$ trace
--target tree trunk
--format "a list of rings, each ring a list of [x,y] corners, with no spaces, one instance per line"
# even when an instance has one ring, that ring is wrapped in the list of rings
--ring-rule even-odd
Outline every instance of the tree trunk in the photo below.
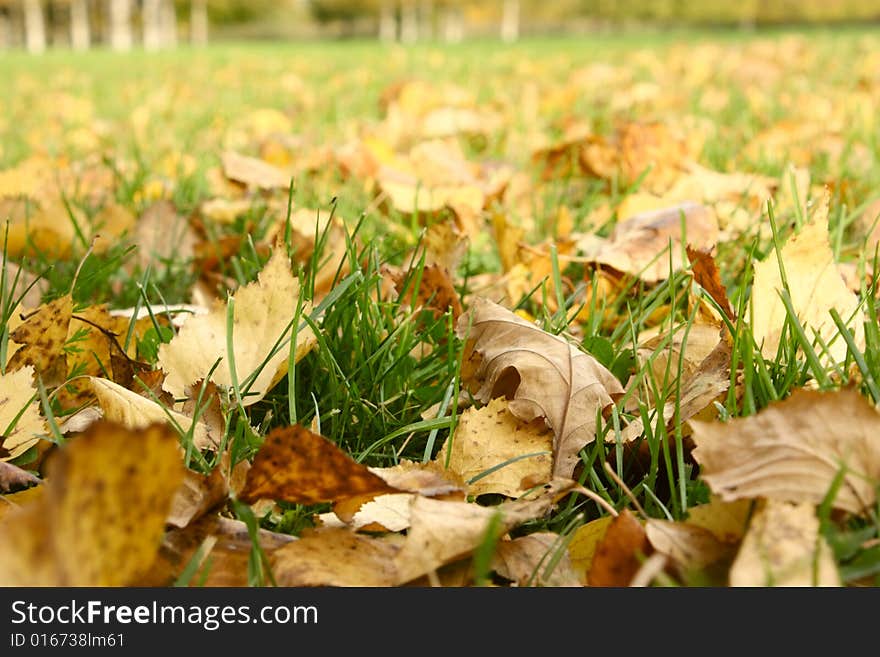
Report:
[[[71,47],[75,50],[81,51],[89,49],[91,39],[87,0],[71,0],[70,9],[70,31]]]
[[[418,13],[413,0],[406,0],[402,3],[401,10],[401,30],[400,37],[402,42],[410,44],[418,41],[419,35]]]
[[[143,0],[142,11],[143,37],[143,44],[145,49],[149,51],[157,50],[161,47],[162,43],[161,6],[161,0]]]
[[[133,42],[132,27],[131,23],[132,13],[132,9],[131,0],[109,0],[109,9],[108,13],[109,29],[109,42],[112,49],[119,51],[127,51],[131,49]]]
[[[443,14],[443,38],[446,43],[458,43],[462,41],[464,36],[463,19],[459,8],[455,7],[445,7]]]
[[[161,41],[163,46],[168,47],[176,47],[178,39],[177,32],[177,19],[176,10],[173,0],[161,0],[160,7]]]
[[[28,51],[32,53],[41,53],[45,51],[46,47],[46,32],[44,16],[40,0],[24,0],[25,45]]]
[[[501,37],[504,42],[510,43],[518,40],[520,32],[520,4],[519,0],[504,0],[503,5],[501,28]]]
[[[5,8],[0,8],[0,50],[8,50],[11,46],[11,37],[12,35],[9,14]]]
[[[434,4],[433,0],[421,0],[419,4],[419,32],[422,39],[432,39],[434,31]]]
[[[383,0],[380,5],[379,24],[379,37],[380,41],[388,43],[396,40],[397,36],[397,30],[396,19],[393,5],[391,0]]]
[[[203,45],[207,44],[208,38],[208,29],[209,25],[208,21],[207,4],[206,0],[192,0],[190,14],[190,41],[196,45]]]

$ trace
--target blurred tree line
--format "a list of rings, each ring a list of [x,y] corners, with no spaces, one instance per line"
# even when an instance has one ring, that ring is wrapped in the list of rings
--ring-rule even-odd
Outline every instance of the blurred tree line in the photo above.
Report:
[[[409,43],[425,39],[437,39],[449,42],[460,41],[467,34],[496,34],[506,41],[514,41],[523,33],[541,33],[642,22],[664,25],[766,25],[811,22],[862,21],[880,19],[880,0],[741,0],[729,3],[698,2],[687,0],[181,0],[0,0],[0,47],[24,47],[36,53],[51,45],[84,49],[101,43],[122,51],[138,45],[150,50],[173,46],[183,39],[199,45],[207,41],[209,30],[229,35],[271,36],[374,35],[383,40]],[[257,27],[246,33],[241,30],[250,24]]]

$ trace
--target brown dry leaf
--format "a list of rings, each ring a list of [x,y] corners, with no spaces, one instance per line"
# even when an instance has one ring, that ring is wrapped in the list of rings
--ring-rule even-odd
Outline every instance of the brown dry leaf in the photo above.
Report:
[[[0,437],[0,462],[7,461],[18,457],[36,444],[48,431],[46,424],[39,411],[39,405],[33,379],[35,369],[29,365],[15,371],[9,371],[0,378],[0,423],[3,433]]]
[[[462,308],[458,293],[455,289],[449,272],[437,265],[425,265],[422,269],[417,291],[415,296],[413,288],[416,282],[412,276],[400,271],[391,273],[397,292],[402,295],[401,303],[431,311],[436,319],[449,310],[452,314],[453,320],[457,321],[462,312]]]
[[[394,560],[400,549],[404,539],[397,535],[376,538],[356,533],[345,528],[325,528],[305,532],[296,540],[276,551],[271,558],[272,571],[279,586],[356,586],[365,587],[392,586],[398,583],[399,579]]]
[[[267,436],[247,474],[246,484],[239,497],[245,502],[252,503],[260,499],[268,499],[305,504],[312,504],[399,491],[386,483],[383,479],[352,459],[329,440],[299,425],[275,429]]]
[[[519,586],[579,587],[581,584],[573,568],[568,554],[560,543],[560,535],[550,532],[537,532],[508,541],[499,541],[490,567],[503,577],[514,582]]]
[[[278,248],[259,274],[259,280],[237,290],[234,296],[233,347],[238,384],[242,385],[253,376],[248,392],[241,397],[243,405],[248,406],[260,400],[286,374],[290,344],[290,323],[295,314],[300,283],[293,276],[284,249]],[[208,314],[190,317],[171,342],[159,346],[158,363],[167,374],[163,388],[178,398],[185,396],[187,387],[205,378],[218,361],[220,362],[209,379],[216,384],[229,387],[233,381],[227,356],[227,304],[217,303]],[[299,361],[317,344],[311,329],[305,327],[296,335],[295,361]],[[303,303],[302,314],[310,312],[310,304]],[[269,356],[276,344],[282,347],[273,355]]]
[[[680,271],[686,264],[683,259],[683,244],[689,244],[698,249],[711,248],[717,242],[719,235],[717,221],[707,207],[693,202],[685,202],[671,207],[635,215],[618,223],[607,240],[597,245],[592,252],[586,251],[584,241],[580,245],[585,257],[599,264],[611,267],[620,272],[633,275],[648,283],[654,283],[669,278],[671,272]]]
[[[49,463],[45,494],[35,503],[20,508],[5,516],[0,527],[0,583],[7,586],[119,586],[132,584],[151,567],[160,545],[166,515],[175,489],[179,486],[183,473],[176,434],[169,428],[158,425],[133,432],[107,421],[96,424],[61,449]]]
[[[13,353],[7,364],[7,371],[15,371],[27,365],[33,366],[35,372],[39,373],[46,387],[55,387],[65,380],[67,373],[67,359],[63,348],[67,339],[72,312],[72,296],[67,294],[47,304],[24,316],[22,323],[10,335],[10,341],[22,345]]]
[[[132,430],[146,427],[152,424],[176,422],[184,431],[192,431],[193,445],[200,450],[218,447],[219,440],[211,435],[204,421],[196,422],[194,428],[192,418],[162,405],[106,379],[90,376],[89,381],[103,413],[105,419],[118,423]]]
[[[730,321],[736,323],[736,317],[731,307],[726,289],[720,279],[720,274],[714,258],[709,250],[697,249],[688,244],[686,249],[688,258],[691,263],[692,271],[695,283],[702,287],[705,291],[718,305]]]
[[[201,547],[203,551],[199,566],[188,583],[192,586],[202,585],[212,587],[244,587],[249,585],[248,576],[250,556],[254,546],[245,523],[209,514],[182,529],[175,529],[166,533],[159,552],[158,558],[151,569],[137,582],[137,586],[169,586],[173,584]],[[257,535],[260,548],[270,559],[274,551],[296,540],[295,537],[259,529]]]
[[[585,586],[588,580],[588,576],[598,545],[605,535],[611,522],[615,519],[611,516],[605,516],[591,521],[580,527],[574,532],[568,546],[568,552],[572,567],[580,583]]]
[[[368,469],[380,477],[390,486],[396,489],[429,497],[442,497],[446,499],[464,499],[466,484],[458,474],[446,468],[441,464],[433,461],[424,463],[404,460],[397,465],[388,467],[372,467]]]
[[[414,498],[411,504],[410,515],[411,524],[405,542],[395,558],[398,583],[411,581],[471,553],[486,537],[487,530],[493,526],[493,518],[499,518],[496,527],[500,537],[515,526],[529,520],[541,517],[548,512],[559,498],[578,489],[577,484],[567,479],[556,479],[544,486],[536,496],[511,501],[492,507],[484,507],[473,503],[438,500],[419,496]]]
[[[640,557],[647,556],[650,551],[650,545],[643,527],[637,518],[628,510],[624,509],[619,516],[613,519],[596,547],[587,576],[587,585],[595,587],[628,587],[641,565]]]
[[[730,571],[730,585],[751,587],[762,586],[816,586],[831,587],[842,586],[831,549],[820,534],[820,525],[813,505],[809,503],[791,504],[785,502],[769,500],[753,517],[746,535]]]
[[[645,526],[646,535],[653,549],[668,556],[681,568],[687,571],[698,571],[724,560],[732,558],[735,551],[734,546],[720,541],[710,530],[689,523],[675,522],[653,519],[649,519]]]
[[[290,182],[290,176],[280,169],[262,160],[230,151],[225,151],[222,156],[222,165],[224,174],[231,180],[249,187],[263,190],[280,189],[288,189]]]
[[[536,483],[548,482],[552,476],[552,433],[541,418],[528,422],[520,420],[510,412],[507,400],[496,398],[480,409],[470,408],[461,413],[454,433],[444,444],[435,460],[438,465],[447,467],[466,481],[479,477],[467,486],[467,494],[475,496],[490,493],[496,493],[515,498],[525,493],[533,484],[523,485],[524,478]],[[517,459],[487,475],[486,472],[513,459]]]
[[[667,428],[674,422],[681,424],[688,421],[709,407],[715,399],[729,388],[732,345],[725,332],[717,345],[688,378],[681,385],[679,398],[667,401],[664,405],[662,411]],[[620,439],[624,442],[630,442],[637,439],[644,430],[643,420],[636,417],[620,434]],[[616,436],[611,432],[606,440],[616,440]],[[658,409],[654,408],[651,413],[652,418]]]
[[[880,412],[854,389],[832,391],[798,390],[785,400],[773,403],[756,415],[731,420],[723,424],[715,422],[692,422],[693,439],[697,446],[693,453],[706,483],[725,500],[761,497],[785,501],[821,503],[839,472],[845,468],[842,486],[831,503],[833,507],[854,513],[862,513],[876,503],[877,483],[880,479],[880,446],[876,439],[880,426]]]
[[[880,429],[880,413],[854,389],[823,392],[802,389],[795,392],[786,400],[772,403],[756,415],[733,419],[725,423],[692,421],[693,439],[696,445],[692,455],[700,465],[702,477],[714,492],[726,500],[762,497],[781,501],[821,503],[838,473],[845,468],[842,485],[832,502],[833,507],[858,514],[872,508],[876,501],[877,483],[880,479],[880,445],[876,439]]]
[[[816,331],[828,346],[827,355],[819,345],[816,350],[821,362],[843,362],[848,350],[829,312],[834,308],[850,329],[858,347],[864,349],[864,312],[860,309],[858,297],[849,290],[840,274],[831,249],[826,212],[802,227],[800,231],[785,243],[778,254],[772,253],[763,261],[754,263],[754,278],[750,300],[752,317],[751,327],[756,343],[760,344],[764,357],[773,360],[776,356],[787,314],[779,292],[784,289],[779,260],[783,263],[792,305],[810,340]]]
[[[41,480],[31,473],[10,463],[0,461],[0,493],[7,493],[36,484],[39,484]]]
[[[572,476],[580,449],[595,439],[597,413],[603,412],[623,390],[619,381],[592,356],[579,350],[562,338],[545,332],[506,309],[486,299],[476,298],[469,313],[461,317],[457,328],[458,334],[468,340],[464,357],[462,379],[473,386],[475,397],[485,404],[495,397],[505,396],[509,401],[509,412],[527,422],[543,417],[554,432],[553,451],[553,476]]]

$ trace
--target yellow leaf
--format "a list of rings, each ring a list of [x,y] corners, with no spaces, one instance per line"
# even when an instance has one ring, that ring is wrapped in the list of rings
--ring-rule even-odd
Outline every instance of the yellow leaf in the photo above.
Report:
[[[243,394],[242,401],[245,406],[257,403],[286,372],[291,338],[290,324],[295,314],[299,287],[283,249],[277,249],[259,275],[259,280],[239,289],[234,295],[233,348],[238,385],[252,378],[247,394]],[[189,318],[175,337],[169,343],[159,346],[158,363],[167,374],[162,388],[177,398],[184,397],[187,387],[206,378],[216,363],[220,362],[209,379],[217,385],[231,387],[233,379],[227,354],[227,304],[219,303],[207,314]],[[303,328],[296,336],[295,360],[299,362],[317,343],[310,328]],[[303,303],[302,315],[310,312],[310,304]],[[277,344],[281,348],[272,353]]]
[[[552,434],[542,419],[528,423],[520,420],[509,411],[507,401],[503,399],[494,399],[481,409],[467,409],[461,415],[454,434],[444,444],[435,461],[445,467],[448,457],[448,467],[466,481],[476,477],[481,477],[468,486],[468,494],[476,496],[488,493],[497,493],[511,497],[518,497],[537,484],[551,480],[552,460]],[[520,457],[487,475],[486,471]]]
[[[112,423],[103,422],[94,425],[61,449],[49,463],[45,494],[41,498],[4,516],[0,529],[0,586],[121,586],[130,584],[149,569],[155,558],[160,545],[169,504],[183,474],[176,433],[164,426],[153,426],[145,430],[130,431]]]
[[[577,529],[574,533],[568,547],[568,552],[574,569],[581,583],[586,584],[587,579],[597,547],[607,531],[613,519],[613,516],[605,516],[591,521]]]

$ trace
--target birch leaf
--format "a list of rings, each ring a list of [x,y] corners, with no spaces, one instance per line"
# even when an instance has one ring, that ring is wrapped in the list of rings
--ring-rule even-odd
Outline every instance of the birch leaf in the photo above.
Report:
[[[543,417],[554,433],[553,448],[553,476],[571,477],[578,460],[578,451],[595,439],[597,416],[612,404],[615,397],[624,394],[619,381],[591,355],[582,351],[562,338],[548,333],[504,308],[484,298],[476,298],[469,314],[463,316],[458,323],[458,334],[468,338],[461,378],[473,385],[475,395],[483,404],[496,397],[506,397],[509,401],[509,410],[516,417],[527,422]]]
[[[259,275],[259,279],[239,289],[234,295],[233,348],[238,383],[242,385],[253,376],[248,394],[243,396],[242,402],[246,407],[259,401],[286,372],[289,352],[290,328],[300,290],[298,281],[293,277],[288,259],[283,249],[277,249]],[[162,388],[177,398],[185,396],[186,388],[207,377],[216,362],[221,361],[209,379],[216,384],[231,387],[233,380],[227,355],[227,305],[219,302],[208,314],[191,317],[170,342],[159,347],[158,362],[167,375]],[[315,337],[309,328],[304,328],[296,337],[295,361],[300,360],[316,345]],[[304,303],[302,313],[309,313],[309,305]],[[280,348],[276,353],[272,353],[277,344]]]
[[[0,432],[4,432],[0,438],[0,461],[12,460],[24,453],[39,441],[41,436],[47,434],[47,427],[40,413],[33,378],[35,369],[31,366],[26,366],[16,371],[9,371],[0,378]]]

